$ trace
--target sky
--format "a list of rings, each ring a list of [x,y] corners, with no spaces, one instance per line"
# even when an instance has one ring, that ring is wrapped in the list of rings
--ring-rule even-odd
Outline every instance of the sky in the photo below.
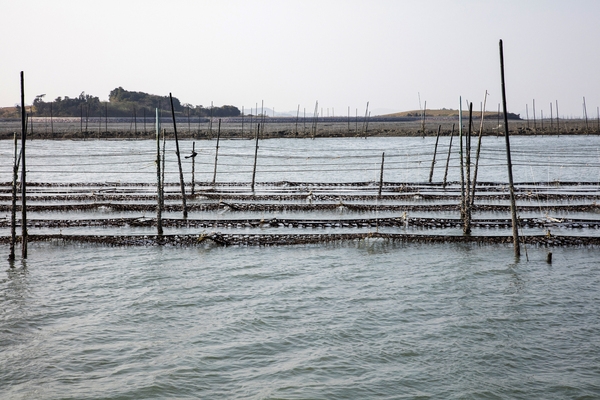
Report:
[[[430,0],[426,1],[384,0],[227,0],[113,1],[30,0],[25,2],[0,0],[2,23],[0,27],[0,106],[5,107],[20,103],[20,70],[25,73],[25,102],[30,105],[37,95],[45,94],[45,102],[64,96],[77,97],[82,91],[106,101],[111,90],[120,86],[127,90],[177,97],[182,103],[207,106],[233,105],[246,111],[257,104],[281,112],[313,114],[316,100],[325,115],[364,115],[368,101],[371,115],[420,109],[426,104],[428,109],[457,108],[462,95],[463,109],[470,100],[478,111],[488,91],[486,110],[496,110],[501,102],[499,39],[503,40],[508,111],[532,117],[534,99],[537,117],[550,115],[550,103],[559,105],[560,117],[582,117],[584,96],[589,118],[596,118],[600,100],[600,53],[598,49],[600,0]]]

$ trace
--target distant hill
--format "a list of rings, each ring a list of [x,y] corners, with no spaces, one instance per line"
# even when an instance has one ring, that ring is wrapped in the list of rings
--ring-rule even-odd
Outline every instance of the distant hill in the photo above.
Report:
[[[445,117],[459,117],[459,110],[449,109],[442,108],[444,109],[426,109],[425,114],[426,118]],[[422,117],[422,110],[412,110],[410,111],[406,111],[383,115],[382,117]],[[494,111],[487,111],[484,113],[484,117],[488,118],[497,118],[498,113]],[[519,114],[507,113],[508,119],[521,119]],[[473,118],[481,118],[481,111],[473,111]],[[468,110],[463,110],[463,118],[468,118]]]
[[[170,97],[154,95],[142,92],[129,91],[119,87],[110,92],[108,102],[101,102],[97,96],[90,95],[83,92],[77,97],[73,98],[66,97],[58,97],[54,100],[49,102],[44,101],[45,95],[36,96],[32,106],[27,106],[27,113],[31,114],[36,117],[75,117],[88,116],[92,117],[103,116],[115,117],[152,116],[156,107],[170,111]],[[200,105],[182,104],[177,98],[173,97],[173,107],[176,114],[197,117],[231,117],[240,116],[240,111],[236,106],[224,105],[220,107],[210,107],[206,108]],[[20,106],[0,108],[0,118],[20,118]]]

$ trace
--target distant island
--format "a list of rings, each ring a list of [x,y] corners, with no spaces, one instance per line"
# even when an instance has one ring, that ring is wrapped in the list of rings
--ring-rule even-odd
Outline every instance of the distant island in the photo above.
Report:
[[[443,109],[436,109],[416,110],[406,111],[383,115],[380,117],[388,117],[392,118],[397,117],[417,117],[422,118],[424,111],[425,113],[425,118],[457,118],[459,115],[459,110],[441,108]],[[498,112],[492,111],[488,111],[484,112],[484,118],[494,118],[498,117]],[[511,120],[521,120],[520,114],[507,113],[507,118]],[[473,111],[473,118],[481,118],[481,111]],[[463,118],[468,118],[468,110],[462,110]],[[500,113],[500,117],[504,114]]]
[[[154,114],[156,108],[167,110],[171,108],[169,96],[161,96],[140,92],[126,90],[121,87],[117,87],[109,93],[109,102],[101,102],[97,96],[90,95],[83,92],[77,97],[73,98],[67,97],[57,97],[54,101],[48,102],[44,100],[45,94],[36,96],[31,107],[27,106],[27,112],[36,117],[119,117],[140,117],[144,115],[150,116]],[[205,107],[201,105],[182,104],[179,99],[173,96],[173,107],[176,114],[194,117],[233,117],[240,116],[241,112],[237,107],[230,105],[225,105],[218,107]],[[20,118],[20,105],[13,107],[0,108],[0,118],[8,119],[13,118]]]

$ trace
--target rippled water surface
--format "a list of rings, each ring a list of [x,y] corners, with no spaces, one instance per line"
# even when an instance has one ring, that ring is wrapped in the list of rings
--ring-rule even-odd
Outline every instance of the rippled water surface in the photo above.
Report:
[[[367,240],[340,245],[260,248],[206,246],[198,248],[149,247],[123,248],[31,243],[26,265],[19,262],[12,269],[5,261],[0,276],[0,399],[102,399],[183,398],[263,399],[466,398],[600,398],[600,260],[597,249],[575,248],[553,249],[553,264],[546,264],[546,249],[531,249],[516,263],[511,248],[503,246],[409,245]]]

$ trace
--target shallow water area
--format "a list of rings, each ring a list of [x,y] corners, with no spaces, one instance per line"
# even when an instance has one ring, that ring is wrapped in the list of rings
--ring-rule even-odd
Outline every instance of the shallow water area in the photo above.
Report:
[[[376,239],[336,245],[280,247],[121,248],[87,245],[30,244],[30,259],[11,268],[6,262],[0,277],[0,295],[4,301],[0,314],[0,397],[9,399],[34,398],[240,398],[488,398],[592,398],[600,396],[600,300],[597,294],[600,272],[597,250],[582,248],[553,249],[553,264],[546,264],[547,249],[529,248],[528,259],[516,262],[509,246],[443,245],[402,245]]]

